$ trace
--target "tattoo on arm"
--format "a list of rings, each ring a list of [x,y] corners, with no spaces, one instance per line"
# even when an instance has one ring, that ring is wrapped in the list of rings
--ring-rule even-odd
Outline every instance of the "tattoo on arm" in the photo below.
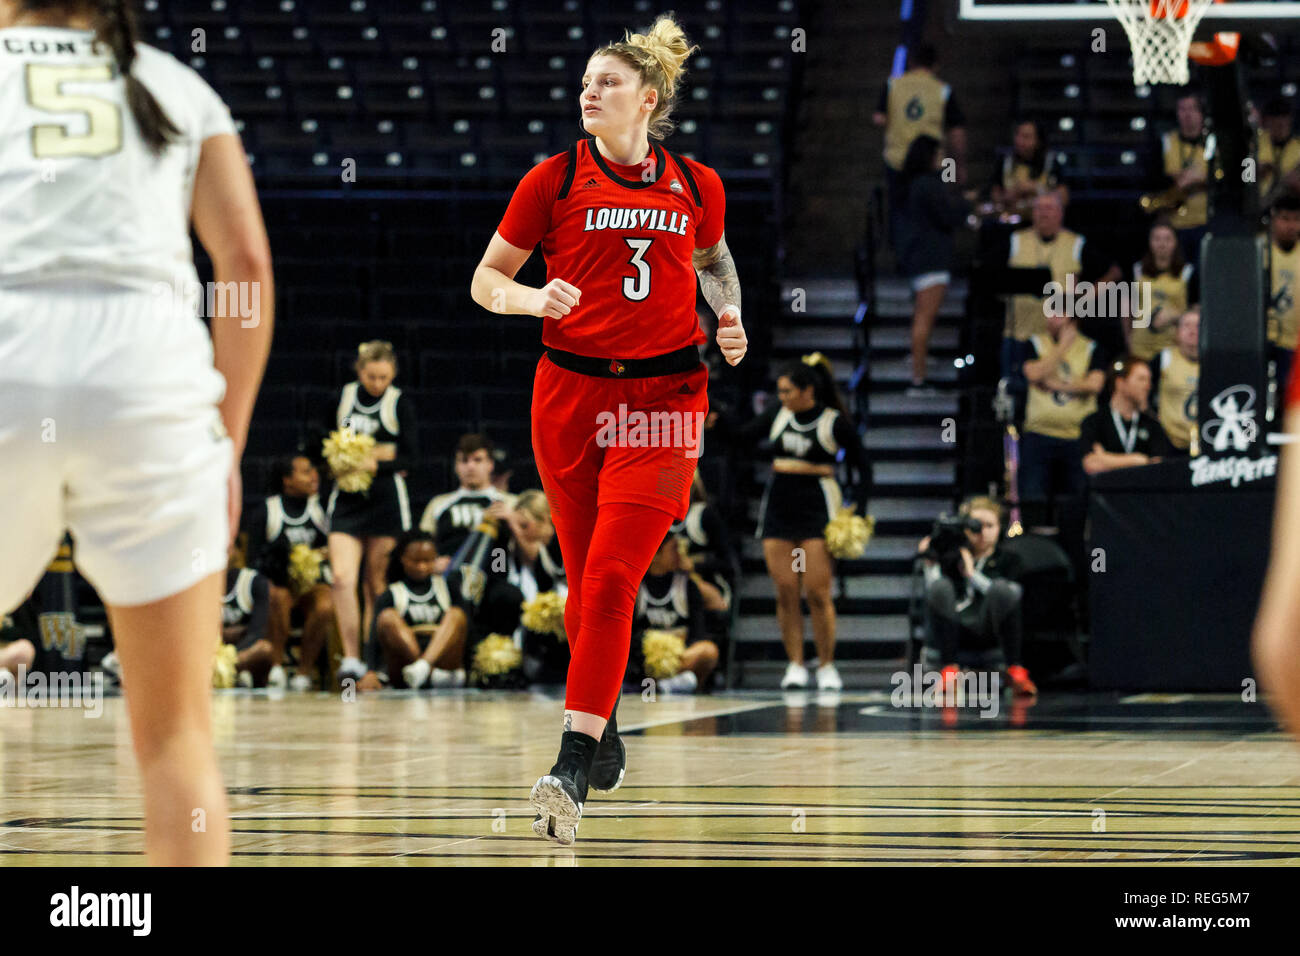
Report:
[[[704,298],[718,316],[730,304],[740,309],[741,301],[740,284],[734,260],[727,246],[724,234],[716,245],[707,249],[696,250],[693,256],[693,263],[699,277]]]

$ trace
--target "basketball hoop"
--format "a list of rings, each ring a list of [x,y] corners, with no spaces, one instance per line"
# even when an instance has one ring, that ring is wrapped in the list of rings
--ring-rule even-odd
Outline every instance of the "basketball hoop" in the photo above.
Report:
[[[1193,35],[1210,4],[1218,0],[1106,0],[1122,25],[1129,39],[1133,58],[1133,77],[1135,85],[1158,83],[1187,84],[1189,80],[1188,57]]]

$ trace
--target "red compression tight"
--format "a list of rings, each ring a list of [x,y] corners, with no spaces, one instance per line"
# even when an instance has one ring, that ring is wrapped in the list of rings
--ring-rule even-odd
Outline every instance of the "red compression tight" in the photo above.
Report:
[[[632,621],[638,589],[674,519],[670,512],[642,504],[612,502],[573,516],[552,512],[569,586],[564,618],[571,654],[566,690],[565,709],[608,718],[618,698],[629,659]]]

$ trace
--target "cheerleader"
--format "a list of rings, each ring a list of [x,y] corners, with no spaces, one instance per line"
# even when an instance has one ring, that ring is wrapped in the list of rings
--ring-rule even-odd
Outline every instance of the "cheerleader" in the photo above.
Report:
[[[239,686],[250,687],[262,682],[271,667],[272,645],[268,637],[268,622],[270,607],[269,583],[265,576],[248,567],[238,568],[232,564],[227,570],[226,592],[222,600],[222,630],[223,642],[236,645],[238,681]]]
[[[710,502],[698,468],[691,488],[691,503],[685,518],[671,526],[670,530],[678,539],[681,548],[680,569],[689,575],[702,596],[705,631],[725,655],[732,622],[731,612],[735,585],[739,578],[739,562],[731,544],[726,522],[718,508]]]
[[[376,600],[372,636],[365,649],[367,672],[358,688],[362,690],[378,689],[387,681],[395,687],[409,686],[403,680],[404,669],[425,651],[447,615],[454,611],[452,596],[446,580],[433,572],[438,555],[433,536],[425,531],[416,529],[404,533],[393,548],[387,572],[388,587]],[[434,663],[458,661],[464,645],[452,643]]]
[[[10,614],[0,615],[0,685],[10,682],[18,684],[15,675],[31,671],[37,656],[36,646],[31,638],[37,636],[39,631],[37,615],[30,597]]]
[[[433,675],[435,687],[447,682],[437,679],[440,660],[451,664],[459,671],[452,683],[463,683],[463,658],[466,646],[492,633],[511,635],[521,650],[525,636],[520,620],[522,604],[551,589],[563,596],[567,594],[562,569],[554,563],[546,546],[555,537],[546,496],[536,489],[520,493],[512,506],[496,500],[485,511],[477,532],[467,541],[465,561],[452,569],[454,613],[419,658],[402,672],[407,686],[418,687]]]
[[[5,0],[0,5],[0,404],[5,416],[0,433],[0,614],[13,608],[34,587],[70,529],[79,567],[105,604],[128,694],[124,700],[143,785],[145,853],[151,866],[225,863],[230,853],[226,801],[212,740],[210,711],[214,635],[218,634],[228,546],[240,526],[239,463],[274,328],[274,290],[269,247],[248,162],[226,105],[192,69],[141,43],[129,3],[83,0]],[[197,314],[190,225],[211,258],[216,286],[240,291],[237,315],[227,295],[212,295],[211,338]],[[204,826],[195,826],[195,807],[204,809]]]
[[[629,678],[638,682],[646,675],[645,640],[647,630],[669,631],[679,635],[685,645],[679,661],[671,673],[661,675],[655,681],[654,690],[659,693],[694,693],[700,686],[706,688],[720,658],[718,646],[705,635],[705,599],[695,575],[689,572],[676,536],[670,534],[662,542],[638,591],[634,622],[634,633],[629,664]]]
[[[550,505],[570,588],[565,622],[571,650],[560,751],[552,770],[534,785],[535,833],[571,845],[589,789],[609,790],[623,774],[626,754],[613,717],[628,657],[635,592],[670,524],[686,515],[691,477],[700,449],[698,424],[707,414],[708,369],[698,356],[705,337],[696,314],[697,274],[706,300],[718,316],[717,341],[726,360],[735,366],[746,352],[737,272],[724,238],[725,194],[716,171],[662,148],[684,63],[693,49],[671,16],[661,16],[648,31],[599,48],[587,62],[578,105],[588,138],[533,167],[522,179],[473,277],[471,295],[485,310],[541,317],[545,353],[538,365],[533,391],[532,440],[538,470]],[[627,431],[611,435],[607,416],[632,408],[692,426],[667,442],[640,444]],[[548,283],[539,289],[513,281],[539,243],[546,261]]]
[[[829,362],[818,353],[783,367],[776,383],[780,404],[741,430],[742,438],[764,437],[772,445],[772,471],[762,498],[756,536],[762,539],[765,559],[777,593],[777,615],[789,663],[781,684],[783,689],[808,687],[809,675],[803,659],[804,640],[800,596],[801,587],[811,613],[814,642],[818,653],[817,684],[819,690],[839,690],[843,685],[833,662],[836,620],[831,594],[832,560],[825,543],[824,528],[841,506],[841,490],[834,477],[836,462],[842,458],[857,475],[854,499],[860,511],[865,511],[870,472],[859,438],[832,380]]]
[[[406,472],[418,456],[417,429],[412,404],[392,382],[397,374],[396,356],[390,342],[372,341],[360,344],[356,364],[358,380],[342,387],[334,418],[336,428],[372,436],[377,443],[362,468],[374,477],[365,491],[342,491],[337,484],[331,493],[328,506],[330,563],[334,606],[344,656],[338,670],[338,680],[359,679],[367,672],[359,656],[363,620],[370,622],[375,600],[386,587],[386,568],[397,537],[412,527],[411,509],[405,481]],[[359,609],[356,595],[359,571],[364,557],[364,609]]]
[[[1168,220],[1157,220],[1149,232],[1147,253],[1132,268],[1132,278],[1138,288],[1150,289],[1150,315],[1136,315],[1123,325],[1128,352],[1150,363],[1162,349],[1174,346],[1179,317],[1198,299],[1194,265],[1185,261],[1174,229]]]
[[[252,558],[249,563],[268,579],[271,606],[269,636],[272,648],[271,666],[267,679],[267,687],[282,688],[287,684],[298,692],[312,689],[311,669],[324,645],[334,618],[330,568],[328,562],[328,518],[318,495],[320,473],[306,454],[277,460],[272,477],[275,491],[250,515],[248,553]],[[316,583],[291,581],[290,556],[299,545],[314,551],[321,562]],[[292,680],[287,681],[282,660],[293,620],[301,621],[302,637],[298,669]]]

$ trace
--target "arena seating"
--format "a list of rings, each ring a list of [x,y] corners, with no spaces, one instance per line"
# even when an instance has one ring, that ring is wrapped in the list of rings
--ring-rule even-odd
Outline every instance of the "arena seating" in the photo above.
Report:
[[[356,344],[372,337],[392,341],[400,356],[398,385],[417,395],[422,456],[410,479],[416,507],[453,482],[449,454],[458,434],[485,427],[514,457],[530,455],[528,425],[532,370],[540,351],[540,325],[535,319],[489,316],[469,298],[470,277],[517,181],[532,164],[565,148],[581,134],[574,106],[585,59],[595,47],[651,20],[659,8],[647,2],[594,5],[568,0],[559,5],[341,0],[282,0],[274,5],[233,0],[146,0],[144,37],[196,68],[229,103],[253,164],[276,260],[278,330],[244,465],[247,504],[266,492],[270,461],[303,439],[303,426],[351,376]],[[798,12],[793,0],[759,3],[711,0],[682,18],[685,29],[702,50],[690,61],[676,116],[679,128],[666,145],[718,168],[728,188],[728,240],[744,278],[747,316],[775,310],[774,260],[791,70],[789,32]],[[518,278],[540,285],[545,276],[536,258]],[[342,175],[348,160],[356,162],[354,182]]]

